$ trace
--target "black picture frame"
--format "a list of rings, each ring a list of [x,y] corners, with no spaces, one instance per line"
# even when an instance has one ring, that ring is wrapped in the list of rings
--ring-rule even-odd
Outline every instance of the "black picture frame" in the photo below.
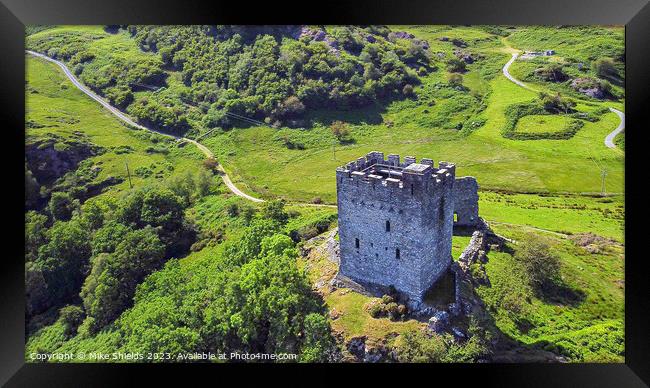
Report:
[[[0,0],[0,59],[3,142],[3,178],[13,183],[5,185],[3,206],[4,244],[0,288],[0,382],[9,386],[86,386],[130,384],[150,381],[151,376],[189,379],[202,375],[213,385],[228,385],[258,377],[266,384],[276,379],[288,385],[339,385],[358,377],[366,386],[374,382],[416,384],[412,377],[422,377],[427,385],[464,383],[503,386],[569,386],[608,387],[647,386],[650,382],[650,306],[644,228],[647,223],[643,211],[647,195],[643,191],[648,174],[642,156],[647,125],[650,79],[650,6],[647,0],[496,0],[382,1],[276,2],[261,3],[187,0],[139,1],[129,0],[93,1],[71,0]],[[625,25],[626,63],[626,132],[625,191],[625,238],[626,254],[625,277],[625,364],[493,364],[361,365],[186,365],[181,372],[182,365],[26,364],[24,360],[24,253],[21,240],[24,236],[24,214],[19,204],[24,202],[22,170],[24,161],[24,70],[24,26],[31,24],[168,24],[465,24],[571,25],[588,24]]]

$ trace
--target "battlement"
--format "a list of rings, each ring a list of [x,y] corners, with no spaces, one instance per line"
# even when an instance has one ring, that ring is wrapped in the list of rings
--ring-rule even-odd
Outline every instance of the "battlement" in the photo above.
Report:
[[[367,184],[374,189],[383,187],[388,188],[410,189],[412,192],[418,190],[431,190],[444,185],[452,185],[455,178],[455,164],[440,161],[437,168],[432,159],[422,158],[419,163],[414,156],[404,156],[404,161],[400,162],[400,155],[390,153],[385,160],[383,152],[373,151],[362,157],[343,166],[337,168],[337,179],[341,185],[350,182],[356,185]]]

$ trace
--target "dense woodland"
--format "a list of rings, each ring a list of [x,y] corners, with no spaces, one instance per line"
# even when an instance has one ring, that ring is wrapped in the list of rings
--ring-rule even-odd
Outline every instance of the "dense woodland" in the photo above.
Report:
[[[206,128],[229,127],[233,118],[229,113],[263,121],[271,125],[304,125],[303,114],[311,109],[360,107],[380,100],[408,96],[419,81],[418,76],[430,70],[430,55],[427,43],[417,39],[402,39],[384,27],[332,27],[328,33],[324,29],[295,26],[247,28],[234,26],[107,26],[108,31],[125,27],[141,49],[156,55],[141,57],[104,56],[99,58],[87,50],[89,36],[62,35],[60,44],[53,49],[51,39],[32,41],[32,48],[46,52],[52,57],[68,61],[82,81],[145,124],[181,135],[190,129],[186,115],[186,105],[197,106],[204,115],[200,120]],[[168,88],[165,71],[180,72],[184,88],[173,88],[135,100],[133,92],[143,88]]]
[[[146,354],[155,351],[176,354],[180,352],[253,352],[299,354],[302,361],[327,361],[333,357],[334,347],[322,302],[313,294],[305,275],[296,266],[297,250],[285,227],[289,218],[282,202],[270,202],[258,212],[252,208],[228,207],[229,218],[241,218],[241,239],[229,240],[211,260],[192,269],[191,276],[182,270],[176,258],[215,243],[216,236],[204,233],[185,216],[185,210],[206,195],[214,194],[211,174],[203,170],[197,174],[191,174],[133,191],[117,201],[113,199],[96,199],[80,206],[63,193],[53,195],[48,208],[42,213],[31,211],[26,214],[26,275],[28,332],[38,330],[53,314],[58,315],[55,324],[47,329],[64,340],[76,337],[78,349],[97,350],[92,339],[107,337],[116,351]],[[32,351],[47,351],[52,339],[47,335],[29,346]]]

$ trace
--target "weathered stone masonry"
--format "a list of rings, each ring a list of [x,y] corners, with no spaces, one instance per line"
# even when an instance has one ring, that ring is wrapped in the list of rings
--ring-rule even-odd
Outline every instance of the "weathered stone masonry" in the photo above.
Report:
[[[360,283],[394,287],[415,302],[419,302],[430,286],[442,276],[451,264],[451,250],[454,210],[453,188],[455,179],[455,165],[441,161],[436,169],[431,159],[421,159],[419,164],[414,157],[406,156],[402,164],[399,155],[389,155],[386,161],[382,152],[370,152],[367,156],[337,169],[337,191],[340,247],[341,252],[340,273]]]
[[[478,183],[474,177],[460,177],[455,180],[453,191],[454,203],[454,210],[455,214],[454,219],[454,225],[459,226],[476,226],[480,223],[478,207]]]

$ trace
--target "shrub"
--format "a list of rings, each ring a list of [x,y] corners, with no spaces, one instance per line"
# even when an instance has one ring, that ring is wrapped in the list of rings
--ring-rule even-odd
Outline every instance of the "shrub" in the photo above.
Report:
[[[213,157],[207,157],[209,158],[204,159],[203,164],[204,167],[209,171],[216,172],[219,164],[217,160]]]
[[[401,337],[396,349],[397,357],[400,362],[417,363],[422,363],[441,362],[446,352],[446,347],[442,337],[436,336],[428,337],[420,331],[413,330],[405,332]]]
[[[374,318],[379,318],[383,315],[384,311],[383,305],[381,304],[373,304],[369,309],[368,311],[370,315]]]
[[[447,81],[450,86],[455,87],[462,86],[463,79],[462,75],[456,73],[452,73],[447,76]]]
[[[561,65],[553,63],[546,66],[539,68],[534,71],[534,75],[546,81],[555,82],[562,82],[569,78],[564,72]]]
[[[614,61],[610,58],[605,57],[596,60],[592,64],[593,70],[598,76],[603,77],[618,76],[618,72],[615,66]]]
[[[502,130],[503,137],[511,139],[522,140],[555,139],[570,139],[584,126],[584,122],[580,120],[573,120],[564,128],[558,131],[550,132],[524,133],[515,131],[517,123],[522,117],[530,115],[547,115],[552,114],[536,101],[526,103],[509,105],[505,110],[506,122]]]
[[[463,61],[457,58],[452,58],[447,61],[447,70],[450,72],[465,72],[466,70],[466,63]]]
[[[237,217],[240,213],[240,209],[238,205],[239,204],[234,203],[227,205],[227,213],[229,217]]]
[[[563,98],[558,92],[556,95],[552,95],[542,92],[541,91],[539,97],[545,110],[552,112],[558,112],[569,113],[576,104],[574,101]]]
[[[284,208],[286,203],[282,200],[272,200],[264,203],[262,210],[262,218],[267,219],[273,220],[281,224],[285,224],[288,219],[288,215]]]
[[[539,291],[545,291],[559,280],[561,264],[558,256],[552,252],[550,244],[545,240],[533,234],[529,234],[518,245],[514,256],[517,261],[522,264],[527,274],[531,287]]]
[[[72,198],[68,193],[62,192],[54,192],[51,197],[48,207],[50,212],[52,216],[55,220],[64,221],[70,220],[70,219],[75,208],[75,204]]]

